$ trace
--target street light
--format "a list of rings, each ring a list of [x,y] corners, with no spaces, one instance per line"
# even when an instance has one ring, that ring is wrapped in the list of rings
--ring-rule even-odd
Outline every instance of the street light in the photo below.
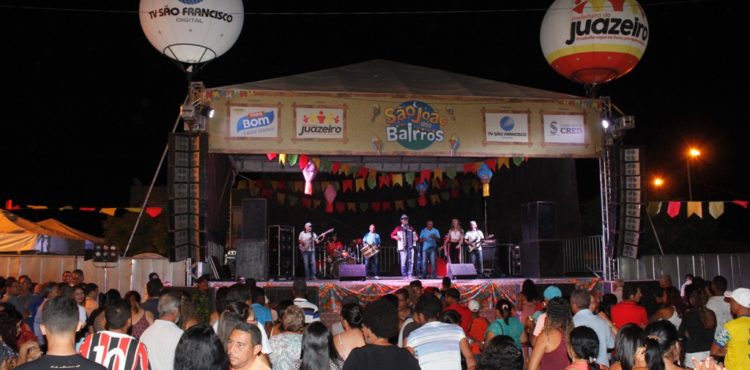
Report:
[[[661,188],[664,184],[664,179],[660,177],[656,177],[653,181],[653,186],[656,188]]]
[[[697,158],[701,155],[701,151],[698,148],[692,147],[688,149],[688,157],[686,162],[689,192],[689,200],[691,201],[693,200],[691,178],[690,167],[691,160]]]

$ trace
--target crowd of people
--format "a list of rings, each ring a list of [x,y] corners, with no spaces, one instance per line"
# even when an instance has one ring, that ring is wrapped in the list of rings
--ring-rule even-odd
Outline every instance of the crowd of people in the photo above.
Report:
[[[542,290],[528,279],[516,296],[497,300],[493,310],[483,310],[479,301],[463,299],[459,289],[446,277],[441,288],[424,286],[416,279],[407,286],[370,302],[360,302],[356,296],[343,297],[339,322],[323,323],[317,306],[308,300],[306,280],[295,280],[292,289],[293,298],[270,303],[264,290],[251,280],[212,290],[206,277],[197,280],[195,289],[165,288],[157,274],[149,275],[145,300],[134,290],[122,296],[116,289],[101,293],[95,284],[85,282],[83,271],[77,270],[62,275],[62,281],[34,284],[28,276],[0,278],[0,369],[137,369],[328,370],[411,369],[436,370],[659,370],[693,368],[699,370],[750,369],[750,289],[740,288],[727,292],[727,280],[719,275],[709,282],[691,275],[680,289],[673,287],[668,275],[659,280],[659,289],[644,291],[641,285],[616,281],[612,293],[603,295],[578,288],[565,296],[558,286],[550,285]],[[640,304],[653,299],[654,305]]]

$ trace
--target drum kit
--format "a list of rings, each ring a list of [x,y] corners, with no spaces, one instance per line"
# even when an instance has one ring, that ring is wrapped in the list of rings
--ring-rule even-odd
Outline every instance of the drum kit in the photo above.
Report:
[[[325,271],[328,277],[336,279],[340,277],[340,265],[351,264],[364,263],[364,259],[373,256],[379,252],[379,248],[376,246],[368,245],[364,243],[362,238],[351,240],[348,246],[343,249],[337,249],[332,251],[325,259],[325,269],[321,269],[321,271]]]

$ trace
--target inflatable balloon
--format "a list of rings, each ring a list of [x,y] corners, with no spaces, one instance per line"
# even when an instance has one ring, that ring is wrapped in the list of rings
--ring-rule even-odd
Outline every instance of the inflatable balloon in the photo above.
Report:
[[[242,29],[244,16],[243,0],[141,0],[139,10],[141,26],[150,43],[160,52],[173,59],[185,63],[194,64],[207,62],[222,55],[231,48],[238,38]]]
[[[631,71],[640,60],[647,46],[649,37],[649,27],[644,11],[635,0],[556,0],[547,11],[542,23],[540,35],[542,50],[547,61],[557,72],[571,80],[588,85],[597,85],[613,80]]]

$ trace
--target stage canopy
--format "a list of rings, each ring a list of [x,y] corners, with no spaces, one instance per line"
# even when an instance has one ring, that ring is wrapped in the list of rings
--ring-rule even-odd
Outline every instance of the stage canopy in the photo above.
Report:
[[[38,223],[32,222],[2,209],[0,213],[0,252],[14,252],[37,251],[65,254],[82,254],[87,243],[104,243],[103,239],[82,232],[53,219],[44,220]]]
[[[93,242],[95,244],[105,244],[104,239],[94,236],[79,230],[73,228],[57,220],[53,219],[47,219],[36,223],[46,229],[54,231],[66,235],[66,239],[89,241]]]
[[[517,157],[596,158],[601,148],[602,129],[600,124],[602,101],[558,93],[384,60],[375,60],[351,65],[274,79],[208,89],[206,95],[216,114],[207,124],[210,152],[231,154],[235,167],[241,171],[275,172],[283,169],[268,164],[264,153],[300,153],[353,159],[372,167],[392,171],[407,170],[410,162],[438,164],[464,161],[469,158]]]

